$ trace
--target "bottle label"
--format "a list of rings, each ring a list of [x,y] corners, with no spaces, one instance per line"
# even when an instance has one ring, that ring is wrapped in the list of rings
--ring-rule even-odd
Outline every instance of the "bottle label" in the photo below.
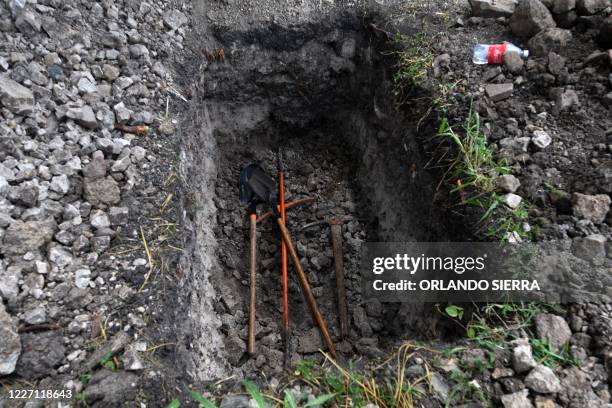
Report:
[[[502,62],[503,56],[505,53],[507,45],[505,44],[496,44],[494,45],[490,45],[488,51],[487,59],[489,64],[501,64]]]

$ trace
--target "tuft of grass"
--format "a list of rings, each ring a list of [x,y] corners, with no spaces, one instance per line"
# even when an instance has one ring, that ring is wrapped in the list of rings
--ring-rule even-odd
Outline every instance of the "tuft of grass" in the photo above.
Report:
[[[429,70],[432,69],[434,56],[430,41],[424,33],[420,33],[410,36],[404,36],[398,33],[395,39],[396,43],[401,50],[395,53],[397,57],[396,69],[393,77],[395,85],[395,95],[399,102],[403,103],[405,99],[405,95],[409,89],[419,85],[429,77]]]
[[[457,192],[469,189],[475,192],[470,200],[476,200],[495,191],[495,181],[498,176],[508,173],[508,168],[502,163],[496,161],[493,153],[488,144],[486,137],[480,130],[480,115],[470,105],[470,108],[464,129],[464,136],[460,136],[450,125],[447,118],[443,118],[440,122],[437,133],[440,138],[449,140],[457,147],[457,155],[448,168],[448,172],[453,180],[461,180],[452,191]]]
[[[192,389],[188,389],[189,393],[194,401],[197,402],[200,407],[207,408],[216,408],[216,405],[197,391]]]

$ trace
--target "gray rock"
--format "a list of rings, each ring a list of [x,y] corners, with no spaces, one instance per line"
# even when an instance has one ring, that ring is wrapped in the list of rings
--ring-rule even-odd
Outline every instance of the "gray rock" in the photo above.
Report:
[[[434,394],[437,399],[442,402],[446,402],[448,399],[450,391],[450,387],[442,375],[436,372],[431,374],[430,384]]]
[[[220,404],[220,408],[251,408],[250,399],[243,395],[226,395],[222,400]]]
[[[544,4],[538,0],[520,0],[510,20],[510,27],[512,32],[519,37],[528,38],[547,28],[556,26],[551,14]]]
[[[29,207],[33,207],[37,204],[39,195],[39,189],[38,185],[30,182],[26,182],[18,186],[10,187],[8,197],[13,203],[24,206]]]
[[[513,193],[509,193],[504,196],[504,204],[508,206],[508,207],[512,209],[516,209],[521,203],[522,201],[522,197]]]
[[[604,264],[606,256],[605,246],[606,242],[606,237],[600,234],[593,234],[583,238],[575,238],[572,243],[572,253],[576,256],[587,261],[589,261],[594,265],[600,266]]]
[[[92,406],[110,408],[129,405],[129,402],[133,401],[138,390],[139,377],[135,374],[123,371],[114,372],[106,369],[101,369],[94,374],[88,385],[83,392],[84,397],[87,404]]]
[[[124,353],[121,358],[123,363],[124,369],[128,371],[139,371],[144,368],[144,364],[135,346],[132,344],[126,348]]]
[[[607,214],[610,209],[611,200],[609,196],[605,194],[593,195],[587,195],[579,193],[574,193],[572,196],[572,208],[574,216],[583,219],[589,220],[596,224],[602,223],[605,219]]]
[[[550,136],[547,132],[541,130],[537,130],[533,132],[533,136],[531,140],[534,145],[540,149],[544,149],[551,144],[552,140]]]
[[[578,16],[575,10],[571,10],[567,12],[559,14],[554,14],[554,18],[556,23],[558,27],[568,29],[574,26],[576,23]]]
[[[19,281],[21,280],[22,276],[21,268],[17,266],[13,265],[5,269],[4,270],[4,265],[0,263],[0,297],[10,301],[16,300],[19,294]]]
[[[63,268],[67,266],[73,262],[73,258],[71,254],[68,250],[63,247],[59,245],[53,245],[48,252],[48,258],[51,263],[59,268]]]
[[[556,75],[561,74],[566,62],[565,58],[558,54],[551,51],[548,55],[548,69],[551,74]]]
[[[559,14],[568,12],[576,7],[576,0],[555,0],[552,9],[553,13]]]
[[[537,365],[537,363],[533,357],[531,346],[525,341],[523,341],[513,348],[512,361],[513,368],[515,372],[519,374],[525,372],[529,370]]]
[[[17,324],[5,310],[3,303],[0,298],[0,337],[3,341],[0,341],[0,376],[12,374],[15,371],[16,365],[22,350],[20,338],[17,332]]]
[[[470,0],[470,4],[472,8],[472,13],[474,16],[486,18],[511,17],[514,12],[516,4],[515,0]]]
[[[314,353],[318,352],[318,350],[323,348],[323,344],[321,340],[321,337],[317,329],[311,329],[308,333],[303,335],[299,337],[298,342],[298,351],[301,353]]]
[[[13,113],[26,115],[32,112],[34,103],[34,98],[33,94],[29,89],[14,81],[6,74],[0,76],[0,103]]]
[[[520,186],[520,181],[515,176],[511,175],[501,175],[496,181],[498,188],[508,193],[514,193]]]
[[[104,211],[100,210],[95,210],[97,211],[92,212],[90,216],[90,223],[95,229],[108,228],[110,225],[110,220],[108,216]]]
[[[485,88],[485,92],[490,99],[495,102],[505,99],[511,96],[513,91],[513,87],[514,87],[513,83],[505,83],[501,84],[487,84]]]
[[[56,224],[53,218],[49,218],[41,221],[30,221],[24,222],[17,220],[12,223],[6,231],[2,243],[1,252],[8,255],[18,255],[23,254],[29,251],[37,250],[46,244],[51,241],[56,229]]]
[[[529,392],[525,389],[515,393],[503,395],[501,398],[501,401],[504,408],[533,408],[532,404],[528,397]]]
[[[557,350],[561,349],[571,338],[572,333],[565,319],[560,316],[552,314],[539,314],[534,319],[537,336],[541,339],[549,339],[553,347]]]
[[[164,25],[173,30],[177,29],[188,22],[187,16],[181,12],[177,10],[172,10],[164,13],[163,18]]]
[[[29,310],[24,313],[23,320],[28,324],[32,325],[45,323],[47,320],[47,314],[45,308],[41,307],[37,307]]]
[[[503,57],[503,62],[509,72],[516,75],[521,73],[524,65],[524,62],[519,53],[515,52],[506,52]]]
[[[34,379],[45,377],[52,374],[55,368],[61,364],[65,356],[65,348],[62,339],[61,333],[56,331],[48,331],[50,332],[32,333],[25,333],[21,335],[22,347],[22,353],[17,365],[16,373],[25,378]]]
[[[89,129],[96,129],[98,126],[97,120],[92,108],[87,105],[80,107],[75,107],[69,108],[66,112],[66,117],[73,119],[77,123],[82,126]]]
[[[549,28],[539,32],[528,41],[528,46],[533,56],[544,56],[553,51],[557,52],[565,48],[572,37],[571,31],[559,28]]]
[[[98,366],[100,362],[105,356],[112,357],[114,356],[126,347],[130,342],[130,337],[127,333],[120,331],[108,342],[93,352],[83,364],[81,368],[81,372],[86,372]]]
[[[598,13],[611,5],[609,0],[577,0],[577,9],[580,15],[592,15]]]
[[[81,289],[85,289],[89,287],[91,280],[90,278],[91,274],[90,270],[85,268],[82,268],[75,271],[75,286]]]
[[[65,175],[59,175],[61,176],[56,176],[52,178],[49,188],[53,191],[59,193],[63,195],[67,193],[68,192],[70,188],[70,184],[67,176]]]
[[[557,112],[565,111],[575,106],[579,106],[580,104],[578,96],[576,92],[572,89],[568,89],[558,93],[555,98],[555,108]]]
[[[124,102],[119,102],[121,103],[116,104],[113,108],[117,121],[118,122],[123,124],[129,121],[131,116],[133,112],[127,108],[126,108]]]
[[[84,196],[93,206],[107,205],[111,205],[119,203],[121,198],[121,195],[119,187],[116,181],[110,177],[92,180],[87,178],[84,183]]]
[[[111,82],[118,78],[121,72],[119,68],[112,65],[106,64],[102,66],[102,73],[103,71],[104,78]]]
[[[127,207],[110,207],[108,213],[109,219],[112,226],[122,225],[127,224],[129,211]]]
[[[553,371],[549,368],[543,365],[538,365],[531,370],[529,374],[525,377],[524,382],[527,387],[532,390],[539,393],[547,394],[559,392],[561,389],[561,385],[559,380]]]
[[[83,173],[86,178],[95,179],[101,178],[105,176],[107,171],[107,166],[103,153],[98,151],[99,152],[94,153],[92,161],[83,169]]]

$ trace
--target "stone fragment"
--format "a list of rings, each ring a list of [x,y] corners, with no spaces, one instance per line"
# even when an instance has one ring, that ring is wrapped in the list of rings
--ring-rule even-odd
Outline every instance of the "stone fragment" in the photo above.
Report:
[[[95,229],[108,228],[110,225],[110,221],[108,216],[104,211],[100,210],[95,210],[97,211],[92,212],[90,216],[90,223]]]
[[[67,176],[65,175],[61,175],[59,176],[54,176],[51,181],[49,188],[53,191],[62,194],[62,195],[67,193],[68,192],[70,188],[70,184]]]
[[[116,181],[110,177],[92,180],[87,178],[84,182],[84,194],[86,199],[94,206],[116,204],[120,202],[121,195],[119,187]]]
[[[485,88],[485,92],[490,99],[495,102],[505,99],[511,96],[513,91],[513,87],[514,87],[513,83],[505,83],[501,84],[487,84]]]
[[[530,52],[535,56],[546,56],[550,51],[558,52],[565,48],[573,36],[569,30],[558,28],[548,28],[539,32],[529,40],[528,45]]]
[[[21,268],[15,266],[11,266],[5,269],[4,270],[4,266],[0,261],[0,300],[3,298],[9,301],[13,301],[18,298],[19,292],[19,282],[22,277]]]
[[[220,404],[220,408],[252,408],[249,398],[243,395],[226,395],[222,400]]]
[[[139,371],[144,368],[144,364],[138,352],[133,344],[131,344],[126,348],[124,353],[121,358],[123,365],[125,370],[130,371]]]
[[[554,52],[550,52],[548,55],[548,69],[551,74],[556,75],[561,74],[566,62],[565,58],[558,54]]]
[[[576,256],[590,262],[594,265],[600,266],[605,263],[606,253],[605,247],[606,243],[606,237],[600,234],[594,234],[581,238],[575,238],[572,243],[572,253]]]
[[[520,205],[522,201],[522,197],[513,193],[509,193],[504,196],[504,204],[506,204],[509,208],[514,209],[515,209]]]
[[[556,350],[560,350],[571,337],[572,333],[565,319],[557,315],[545,313],[536,316],[534,320],[537,334],[540,339],[549,339],[551,344]]]
[[[109,218],[111,226],[123,225],[127,223],[128,219],[128,215],[129,211],[127,207],[110,207],[108,213]]]
[[[5,232],[0,252],[9,255],[15,255],[24,254],[29,251],[37,250],[46,244],[51,241],[56,229],[56,223],[52,217],[45,220],[39,221],[29,221],[25,222],[18,220],[14,221]]]
[[[11,201],[19,205],[29,207],[33,207],[37,205],[39,194],[39,186],[31,182],[27,182],[17,186],[10,188],[8,196]]]
[[[129,405],[135,398],[138,390],[137,386],[140,378],[135,374],[124,371],[111,371],[107,369],[102,369],[95,372],[86,388],[84,389],[83,394],[85,401],[89,406],[114,407]]]
[[[15,371],[16,365],[22,350],[20,338],[17,329],[16,323],[6,311],[3,303],[0,298],[0,338],[3,341],[0,341],[0,376],[12,374]]]
[[[28,324],[32,325],[45,323],[47,321],[47,317],[46,310],[42,307],[36,307],[36,308],[29,310],[24,313],[23,320]]]
[[[580,104],[578,96],[576,92],[572,89],[567,89],[558,93],[555,98],[555,107],[558,112],[566,111],[575,106],[579,106]]]
[[[530,389],[536,392],[546,394],[555,393],[561,391],[561,385],[559,380],[553,371],[548,367],[540,364],[531,370],[524,380],[525,385]]]
[[[98,151],[99,152],[94,153],[93,157],[90,163],[83,169],[83,173],[86,178],[95,179],[101,178],[106,176],[107,166],[102,152]]]
[[[579,193],[574,193],[572,196],[572,208],[574,216],[583,219],[589,220],[596,224],[602,223],[605,219],[607,214],[610,209],[610,205],[612,201],[607,194],[591,195],[587,195]]]
[[[611,5],[609,0],[577,0],[577,9],[580,15],[592,15],[598,13]]]
[[[510,19],[510,27],[512,32],[519,37],[528,38],[547,28],[556,26],[551,14],[544,4],[538,0],[520,0],[516,8],[514,13]]]
[[[472,8],[472,14],[477,17],[489,18],[510,17],[514,12],[516,4],[515,0],[470,0],[470,4]]]
[[[23,351],[17,365],[16,373],[24,378],[32,379],[36,379],[48,376],[54,372],[55,368],[61,364],[65,356],[65,348],[62,339],[61,332],[55,331],[24,333],[21,336]]]
[[[511,394],[506,394],[501,397],[501,401],[504,408],[533,408],[532,404],[528,397],[529,391],[525,389]]]
[[[115,66],[107,64],[104,64],[102,68],[102,73],[103,71],[104,78],[111,82],[118,78],[121,72],[119,68]]]
[[[526,342],[520,342],[517,346],[513,348],[512,361],[513,368],[516,373],[520,374],[529,370],[537,365],[537,363],[533,357],[532,352],[531,346]]]
[[[84,105],[86,106],[69,108],[66,113],[66,117],[73,119],[77,123],[82,126],[89,129],[96,129],[98,126],[97,120],[92,108],[88,105]]]
[[[91,274],[90,270],[85,268],[82,268],[75,271],[75,286],[81,289],[85,289],[88,288],[91,282],[90,278]]]
[[[105,356],[109,358],[114,356],[126,347],[130,342],[130,337],[127,333],[120,331],[108,342],[101,347],[95,350],[83,364],[81,368],[81,372],[86,372],[98,366],[100,362]]]
[[[188,22],[187,16],[181,12],[177,10],[172,10],[164,13],[163,18],[163,22],[165,26],[173,30],[177,29]]]
[[[520,181],[514,176],[509,174],[507,175],[503,175],[498,178],[496,182],[498,187],[503,191],[510,193],[514,193],[520,186]]]
[[[503,57],[503,62],[509,72],[515,75],[521,73],[524,65],[524,62],[519,53],[515,52],[506,52]]]
[[[0,75],[0,104],[12,112],[18,114],[26,115],[32,113],[34,102],[34,97],[32,91],[11,79],[7,74]]]
[[[533,132],[533,136],[531,140],[534,145],[540,149],[544,149],[551,144],[552,140],[550,136],[547,132],[540,130],[536,130]]]
[[[434,372],[431,376],[430,380],[430,384],[432,388],[434,395],[438,400],[445,403],[448,399],[450,391],[450,387],[442,375],[436,372]]]

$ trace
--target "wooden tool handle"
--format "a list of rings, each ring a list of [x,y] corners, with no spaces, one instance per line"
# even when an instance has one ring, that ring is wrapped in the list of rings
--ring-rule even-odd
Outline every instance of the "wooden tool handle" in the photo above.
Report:
[[[288,251],[293,263],[305,297],[313,319],[317,324],[324,339],[330,353],[334,359],[337,359],[337,354],[326,324],[320,312],[304,271],[296,251],[293,245],[290,235],[281,218],[279,217],[277,221],[283,239],[286,244]]]
[[[252,355],[255,353],[255,328],[256,306],[256,283],[257,261],[256,238],[256,222],[257,218],[256,214],[251,214],[250,217],[250,296],[249,315],[248,338],[248,353]]]
[[[337,292],[340,323],[340,330],[342,338],[347,338],[349,333],[349,324],[348,313],[345,284],[344,280],[343,263],[342,238],[342,226],[336,222],[330,222],[331,236],[333,252],[335,264],[335,272]]]

